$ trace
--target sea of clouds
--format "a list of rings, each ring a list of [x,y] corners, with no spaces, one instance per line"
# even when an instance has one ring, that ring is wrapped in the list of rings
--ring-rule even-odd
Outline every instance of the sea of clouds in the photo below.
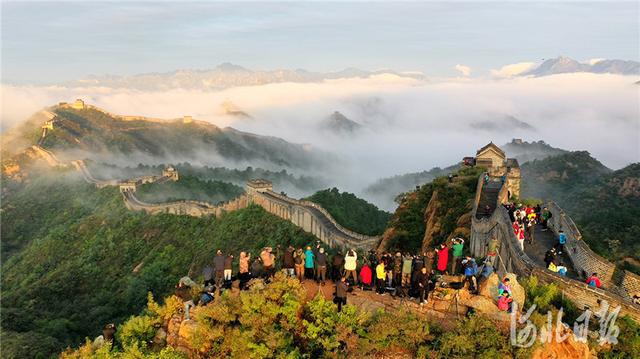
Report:
[[[475,154],[475,150],[490,141],[501,145],[516,137],[526,140],[543,140],[554,146],[570,150],[587,150],[606,165],[615,169],[640,160],[640,124],[639,87],[634,76],[576,73],[533,78],[528,77],[444,78],[424,81],[390,75],[324,81],[320,83],[277,83],[258,86],[238,87],[217,91],[176,89],[159,91],[141,91],[124,88],[44,86],[18,86],[2,85],[2,127],[5,131],[45,106],[78,98],[114,113],[176,119],[186,114],[222,127],[229,126],[245,131],[280,137],[291,142],[304,143],[339,156],[341,164],[323,174],[341,188],[357,192],[378,178],[450,165],[460,160],[463,156]],[[321,125],[336,110],[363,126],[354,134],[338,134],[323,130]],[[252,118],[246,118],[225,114],[221,104],[228,100]]]

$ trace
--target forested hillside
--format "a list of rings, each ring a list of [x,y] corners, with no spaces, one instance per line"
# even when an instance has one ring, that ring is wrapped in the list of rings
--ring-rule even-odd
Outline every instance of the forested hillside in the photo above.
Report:
[[[203,265],[210,260],[217,249],[238,253],[244,249],[256,253],[262,246],[292,243],[302,245],[313,242],[314,238],[292,224],[267,213],[259,207],[252,207],[226,214],[220,218],[161,215],[154,216],[126,210],[117,188],[97,189],[83,182],[75,171],[62,171],[34,179],[2,202],[2,352],[8,357],[35,357],[58,352],[68,345],[78,346],[89,333],[97,333],[105,323],[121,321],[144,307],[148,290],[159,298],[169,294],[178,278],[188,273],[197,279]]]
[[[187,200],[206,201],[210,203],[215,204],[228,201],[242,195],[244,192],[243,188],[226,182],[218,181],[205,181],[193,176],[181,175],[178,181],[171,181],[155,184],[146,184],[141,186],[137,191],[137,197],[144,202],[153,203],[171,202],[181,200]]]
[[[193,165],[187,162],[172,164],[182,176],[192,176],[204,180],[211,180],[227,182],[243,187],[248,181],[258,178],[265,179],[273,183],[275,190],[284,191],[293,196],[298,197],[312,193],[323,187],[325,181],[319,177],[303,176],[297,176],[284,169],[278,171],[274,171],[261,168],[256,168],[249,166],[242,169]],[[106,180],[131,178],[144,175],[158,175],[167,165],[165,164],[150,165],[144,164],[139,164],[135,166],[119,166],[103,162],[85,161],[94,177]]]
[[[640,217],[640,163],[633,164],[617,171],[612,171],[590,156],[588,152],[572,152],[566,154],[528,163],[522,166],[522,196],[529,198],[551,199],[557,202],[575,221],[589,246],[599,254],[618,263],[628,269],[640,274],[640,244],[637,240],[640,235],[640,227],[637,222]]]
[[[80,110],[67,107],[55,106],[50,109],[56,116],[53,127],[42,141],[41,146],[60,154],[71,151],[78,158],[106,158],[119,157],[120,161],[133,160],[168,159],[173,162],[195,160],[215,162],[241,162],[252,161],[278,167],[299,168],[308,169],[323,162],[327,156],[300,144],[291,143],[279,138],[252,134],[239,131],[232,128],[220,128],[210,123],[199,121],[185,122],[181,120],[152,121],[140,119],[122,119],[90,107]],[[27,121],[11,131],[10,136],[5,141],[18,150],[18,144],[35,144],[41,131],[40,126],[44,122],[40,115],[34,115],[31,121]],[[78,157],[81,153],[85,157]]]
[[[328,211],[335,220],[344,227],[361,234],[374,235],[382,234],[386,227],[391,216],[390,213],[380,210],[376,206],[361,199],[351,193],[345,192],[341,192],[336,188],[332,188],[317,192],[306,199],[318,204]]]

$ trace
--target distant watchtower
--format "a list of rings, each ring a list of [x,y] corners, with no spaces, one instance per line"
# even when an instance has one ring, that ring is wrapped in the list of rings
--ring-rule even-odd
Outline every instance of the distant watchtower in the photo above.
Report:
[[[246,187],[246,191],[248,194],[252,194],[264,192],[273,190],[273,186],[271,182],[263,179],[256,179],[248,182],[247,181]]]
[[[170,167],[165,168],[162,173],[163,176],[168,178],[172,180],[173,181],[178,181],[179,179],[179,175],[177,170],[173,167],[169,166]]]
[[[81,110],[85,109],[85,105],[83,100],[81,99],[76,99],[74,103],[72,104],[71,105],[72,108],[77,110]]]

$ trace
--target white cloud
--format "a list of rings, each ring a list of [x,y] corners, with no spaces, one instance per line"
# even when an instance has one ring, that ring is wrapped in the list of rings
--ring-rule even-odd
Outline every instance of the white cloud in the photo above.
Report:
[[[522,62],[518,63],[506,65],[497,70],[495,69],[491,70],[491,74],[495,77],[502,78],[506,78],[515,76],[523,73],[534,68],[536,65],[536,63],[530,62]]]
[[[471,73],[471,68],[467,66],[459,64],[458,64],[453,68],[458,71],[464,76],[469,76]]]
[[[640,160],[637,90],[632,77],[608,74],[577,73],[538,77],[445,79],[426,82],[386,75],[365,79],[343,79],[313,83],[285,83],[233,88],[221,91],[184,90],[180,89],[148,92],[128,89],[1,86],[3,105],[1,111],[3,126],[24,119],[42,107],[79,98],[115,113],[166,118],[175,118],[189,114],[221,126],[230,125],[241,130],[280,137],[292,142],[310,144],[316,148],[335,153],[344,161],[339,168],[324,171],[324,175],[340,188],[354,192],[381,177],[450,165],[488,142],[505,143],[514,138],[529,140],[543,140],[557,147],[573,150],[587,150],[609,167],[618,168]],[[318,123],[337,110],[365,127],[359,135],[346,137],[334,136],[318,131]],[[253,118],[243,120],[221,114],[220,104],[228,99]],[[534,131],[504,122],[509,115],[534,127]]]
[[[591,65],[593,65],[606,59],[604,58],[594,58],[587,60],[587,63]]]

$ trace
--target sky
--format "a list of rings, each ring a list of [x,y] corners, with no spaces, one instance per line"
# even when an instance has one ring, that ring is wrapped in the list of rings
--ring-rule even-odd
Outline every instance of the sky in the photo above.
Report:
[[[166,72],[178,69],[208,69],[224,62],[230,62],[253,69],[302,68],[314,71],[329,71],[352,67],[370,70],[389,68],[400,71],[422,71],[428,76],[450,76],[461,73],[480,75],[506,64],[541,60],[562,55],[584,61],[593,58],[639,59],[638,2],[616,3],[612,2],[568,3],[544,2],[465,2],[375,3],[315,2],[309,3],[247,2],[12,2],[2,1],[2,52],[1,79],[4,84],[53,84],[94,75],[114,74],[123,75],[150,72]]]

